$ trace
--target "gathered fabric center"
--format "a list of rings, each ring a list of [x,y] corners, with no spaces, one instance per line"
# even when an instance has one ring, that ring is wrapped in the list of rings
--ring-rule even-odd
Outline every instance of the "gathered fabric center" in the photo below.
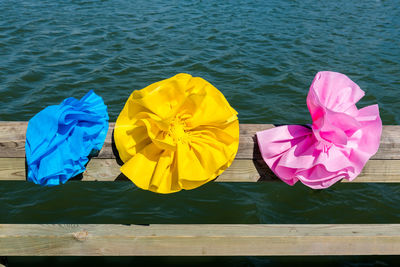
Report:
[[[179,118],[174,118],[170,124],[168,132],[168,136],[169,134],[173,139],[175,143],[179,143],[184,144],[188,142],[188,133],[186,127],[186,123],[182,120]]]

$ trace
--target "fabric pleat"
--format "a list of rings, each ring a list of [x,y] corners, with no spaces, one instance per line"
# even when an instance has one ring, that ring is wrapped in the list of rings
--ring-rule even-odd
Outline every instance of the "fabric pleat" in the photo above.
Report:
[[[310,88],[307,99],[307,105],[311,115],[313,123],[309,126],[292,125],[282,126],[263,131],[257,133],[257,139],[263,159],[277,176],[289,185],[293,185],[299,180],[305,185],[315,189],[327,188],[343,178],[351,181],[359,175],[367,161],[378,151],[382,129],[382,123],[380,118],[378,105],[367,106],[359,110],[355,105],[364,95],[364,91],[344,74],[327,71],[317,73]]]
[[[239,138],[239,124],[236,111],[229,104],[221,92],[204,79],[186,74],[179,74],[173,77],[153,84],[143,89],[133,92],[127,101],[116,122],[114,136],[116,147],[124,164],[121,168],[122,172],[140,188],[159,193],[170,193],[179,191],[183,189],[192,189],[212,180],[222,173],[232,162],[238,150]]]
[[[92,91],[89,91],[82,99],[78,100],[72,97],[65,99],[61,104],[50,106],[41,111],[37,114],[29,121],[26,136],[26,143],[25,147],[28,170],[28,175],[27,180],[43,185],[54,185],[63,184],[71,178],[83,172],[88,161],[88,156],[101,150],[107,134],[108,126],[108,118],[107,108],[102,99]]]

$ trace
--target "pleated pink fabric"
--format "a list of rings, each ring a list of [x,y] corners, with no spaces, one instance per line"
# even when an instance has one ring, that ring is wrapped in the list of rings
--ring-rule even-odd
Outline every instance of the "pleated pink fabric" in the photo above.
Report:
[[[378,105],[371,105],[358,110],[355,104],[364,96],[364,91],[344,74],[327,71],[317,73],[311,85],[307,99],[307,105],[311,115],[313,123],[310,127],[297,125],[282,126],[256,133],[259,147],[264,160],[275,174],[287,184],[293,185],[299,180],[304,184],[314,189],[320,189],[327,188],[343,178],[351,181],[357,177],[366,163],[378,150],[382,129],[382,123],[380,118]]]

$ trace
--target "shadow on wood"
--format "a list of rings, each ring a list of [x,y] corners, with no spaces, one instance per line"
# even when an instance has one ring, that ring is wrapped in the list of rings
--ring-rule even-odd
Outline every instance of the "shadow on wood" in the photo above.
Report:
[[[253,155],[253,162],[255,167],[257,171],[260,176],[258,182],[275,180],[279,180],[266,163],[262,159],[261,153],[258,144],[256,135],[252,136],[254,142]]]
[[[120,173],[114,181],[131,181],[130,179],[126,177],[123,173]]]
[[[114,133],[114,129],[112,132],[111,139],[111,143],[113,155],[115,156],[117,164],[118,163],[121,167],[124,164],[120,157],[117,149],[115,144]],[[117,178],[118,180],[118,177]]]

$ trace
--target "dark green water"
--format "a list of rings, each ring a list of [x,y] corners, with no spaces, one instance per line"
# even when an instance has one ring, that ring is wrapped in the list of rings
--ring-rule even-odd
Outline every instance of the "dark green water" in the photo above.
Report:
[[[316,72],[322,70],[330,70],[345,73],[365,91],[367,95],[359,102],[359,107],[379,103],[383,124],[400,124],[400,5],[398,1],[310,1],[121,1],[4,1],[0,2],[0,120],[28,120],[46,106],[59,103],[68,96],[82,97],[90,88],[102,96],[108,106],[111,120],[115,120],[132,90],[140,89],[153,82],[184,72],[205,78],[223,92],[230,103],[239,113],[241,123],[309,123],[310,119],[305,101],[309,86]],[[87,183],[71,182],[56,188],[44,188],[22,182],[1,182],[0,187],[0,223],[266,223],[400,223],[400,184],[339,184],[323,191],[314,191],[299,184],[293,187],[280,183],[250,184],[211,183],[195,190],[168,195],[159,195],[137,189],[130,183]],[[150,264],[183,265],[228,264],[232,266],[255,265],[293,265],[304,263],[315,266],[382,266],[395,265],[400,257],[251,257],[163,258],[10,258],[11,266],[28,266],[44,264],[50,266],[101,264],[114,265]]]

